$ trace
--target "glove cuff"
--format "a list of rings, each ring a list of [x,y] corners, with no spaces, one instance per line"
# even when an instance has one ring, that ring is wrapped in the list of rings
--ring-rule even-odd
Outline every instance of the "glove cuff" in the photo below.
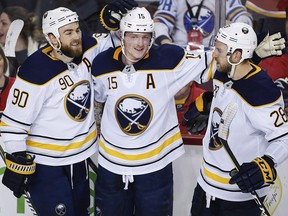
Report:
[[[34,157],[31,157],[31,155],[26,154],[26,158],[21,157],[21,160],[23,160],[27,163],[23,164],[21,164],[17,162],[17,157],[15,158],[14,156],[7,153],[5,153],[5,158],[6,168],[12,171],[13,172],[24,175],[30,175],[34,173],[36,169],[36,164],[34,161]]]
[[[274,167],[274,163],[272,159],[269,156],[265,155],[263,157],[259,157],[253,160],[259,167],[262,173],[263,178],[264,182],[269,183],[273,183],[275,180],[277,176],[277,173],[275,168]]]
[[[165,35],[161,35],[155,39],[155,42],[157,45],[161,45],[163,40],[167,40],[171,41],[171,39]]]
[[[211,103],[213,96],[213,92],[208,91],[201,94],[201,95],[197,97],[195,101],[195,105],[199,113],[200,112],[202,114],[208,114],[210,110],[210,108],[208,104]]]
[[[115,31],[119,29],[120,22],[121,16],[119,20],[116,18],[112,16],[113,11],[107,7],[109,5],[107,5],[101,10],[100,15],[100,21],[103,26],[108,30],[111,31]],[[119,13],[115,13],[115,15],[120,15]]]

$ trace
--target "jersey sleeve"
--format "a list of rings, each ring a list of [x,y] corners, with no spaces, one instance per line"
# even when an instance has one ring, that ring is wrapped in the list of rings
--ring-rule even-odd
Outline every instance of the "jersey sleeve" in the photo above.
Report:
[[[251,112],[248,113],[250,119],[254,127],[262,131],[265,137],[269,141],[269,145],[265,152],[265,154],[272,156],[276,164],[280,164],[287,159],[288,155],[288,120],[283,108],[284,106],[282,95],[276,102],[266,106],[258,108],[251,108]]]
[[[94,77],[93,75],[93,81],[94,97],[95,101],[102,103],[104,103],[106,101],[107,97],[106,88],[101,78],[99,77]]]
[[[162,36],[171,39],[169,35],[171,35],[173,31],[176,22],[177,12],[177,1],[173,0],[162,0],[164,1],[160,1],[159,5],[154,15],[155,29],[155,33],[156,43],[158,38]]]
[[[242,5],[241,0],[229,0],[227,1],[226,2],[226,19],[232,22],[243,22],[250,25],[251,26],[253,25],[252,21],[253,21],[252,15],[249,13],[244,5]]]
[[[104,103],[106,101],[107,97],[107,90],[106,92],[107,86],[106,87],[104,83],[103,80],[103,73],[105,76],[105,72],[106,68],[114,64],[110,62],[113,61],[111,56],[114,49],[111,48],[101,53],[95,58],[94,59],[92,63],[92,67],[91,71],[92,75],[93,83],[94,97],[95,101],[102,103]],[[104,65],[103,62],[106,62]]]
[[[283,110],[284,105],[282,96],[275,102],[270,103],[272,104],[268,104],[258,107],[251,107],[249,112],[247,114],[251,120],[252,123],[254,127],[263,132],[265,135],[266,140],[271,141],[278,137],[282,136],[283,134],[287,133],[287,124],[284,122],[287,121],[287,117],[285,115],[284,108]]]
[[[111,47],[115,47],[119,45],[117,44],[120,44],[119,37],[117,37],[117,33],[115,32],[114,32],[110,34],[108,33],[95,33],[91,36],[96,39],[97,43],[97,45],[95,51],[97,54],[101,52],[106,50]]]
[[[48,90],[46,85],[36,85],[28,82],[18,77],[15,82],[10,91],[7,101],[6,108],[1,119],[1,123],[0,127],[1,131],[1,135],[5,141],[6,148],[8,152],[26,151],[26,138],[28,135],[31,126],[37,116],[38,116],[43,104],[45,107],[45,101],[49,96],[52,91]]]
[[[176,77],[176,80],[179,85],[183,85],[183,83],[187,83],[185,85],[190,81],[194,81],[200,84],[207,82],[212,78],[215,72],[216,68],[215,62],[213,57],[212,56],[212,51],[200,51],[198,52],[186,52],[185,56],[182,63],[181,64],[177,69],[175,73]]]

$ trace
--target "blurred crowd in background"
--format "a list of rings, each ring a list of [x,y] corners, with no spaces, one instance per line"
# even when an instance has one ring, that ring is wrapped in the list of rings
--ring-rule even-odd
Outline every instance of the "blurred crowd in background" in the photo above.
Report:
[[[26,9],[30,12],[34,13],[41,18],[45,11],[61,6],[64,6],[74,11],[77,11],[81,21],[83,31],[91,32],[102,32],[106,30],[100,25],[99,19],[99,15],[100,11],[110,0],[63,0],[59,1],[55,0],[1,0],[0,3],[0,11],[2,12],[4,8],[12,6],[20,6]],[[256,32],[261,32],[269,30],[271,34],[280,31],[285,32],[285,19],[286,15],[284,10],[277,8],[277,4],[280,0],[271,0],[267,1],[255,0],[241,0],[242,4],[247,8],[248,12],[250,12],[253,18],[253,24]],[[153,15],[156,10],[160,0],[138,0],[139,6],[145,6],[152,15]],[[37,23],[40,27],[41,19],[38,19]]]

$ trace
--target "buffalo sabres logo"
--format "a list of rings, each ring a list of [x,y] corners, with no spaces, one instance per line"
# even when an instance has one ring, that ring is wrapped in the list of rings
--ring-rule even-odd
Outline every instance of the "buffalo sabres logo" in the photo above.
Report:
[[[149,125],[153,115],[153,110],[150,102],[146,99],[138,95],[126,95],[122,97],[116,102],[115,109],[115,115],[118,123],[122,131],[126,134],[134,136],[143,133]]]
[[[102,211],[101,210],[97,205],[95,211],[96,211],[95,214],[95,216],[101,216],[102,215]]]
[[[67,93],[65,103],[66,111],[70,117],[74,120],[81,121],[85,120],[90,110],[91,100],[91,96],[90,98],[91,93],[91,89],[90,84],[88,81],[83,81],[79,83],[78,83],[74,86],[72,88],[68,94]]]
[[[212,116],[211,127],[210,134],[209,149],[212,150],[217,150],[221,148],[222,146],[222,145],[219,139],[218,135],[218,131],[221,118],[222,114],[222,111],[220,109],[216,108],[214,108]]]
[[[66,206],[64,204],[60,203],[55,207],[55,210],[56,214],[60,216],[64,216],[66,213]]]
[[[198,19],[197,24],[198,28],[202,30],[201,31],[203,35],[203,37],[208,37],[214,29],[215,21],[215,14],[210,9],[203,5],[202,5]],[[190,16],[189,11],[187,10],[184,16],[184,25],[187,32],[191,30],[192,30],[192,20]],[[197,13],[197,8],[198,10],[199,5],[196,5],[191,8],[194,15]]]

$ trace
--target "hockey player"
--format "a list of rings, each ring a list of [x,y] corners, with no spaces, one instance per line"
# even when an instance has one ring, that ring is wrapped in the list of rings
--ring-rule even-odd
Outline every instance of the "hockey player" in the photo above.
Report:
[[[111,48],[97,56],[94,60],[92,66],[92,72],[94,83],[95,99],[99,102],[105,103],[101,124],[101,131],[98,160],[99,168],[96,183],[96,209],[101,216],[128,216],[133,215],[134,209],[136,215],[162,216],[172,215],[173,201],[173,183],[172,162],[184,153],[183,143],[179,129],[175,105],[174,94],[191,80],[202,81],[202,76],[212,72],[214,63],[210,65],[212,58],[211,52],[196,54],[190,54],[180,47],[176,45],[153,46],[154,34],[154,24],[148,11],[144,8],[135,8],[120,20],[121,47]]]
[[[7,167],[2,180],[3,184],[13,191],[15,196],[20,197],[26,190],[30,192],[34,207],[39,215],[44,216],[60,215],[79,216],[88,215],[90,202],[89,177],[88,179],[87,159],[96,152],[98,140],[93,109],[93,98],[91,70],[92,61],[95,56],[112,45],[112,39],[106,35],[102,37],[91,37],[81,33],[77,14],[69,9],[62,7],[47,11],[43,16],[42,23],[43,32],[49,44],[37,51],[26,60],[20,68],[15,82],[11,90],[7,101],[7,105],[1,120],[1,132],[7,151],[5,155]],[[103,9],[102,16],[109,26],[108,17],[112,14],[119,13],[123,14],[138,4],[133,1],[127,0],[117,0],[110,3]],[[118,25],[114,21],[112,25]]]
[[[155,40],[156,44],[173,43],[185,48],[189,50],[209,48],[209,43],[214,34],[216,18],[215,9],[216,0],[162,0],[159,4],[158,8],[154,15],[156,40]],[[195,92],[203,92],[203,89],[208,90],[212,88],[210,83],[200,86],[189,83],[188,85],[176,94],[177,103],[179,119],[181,121],[183,113],[186,111],[188,106],[194,99],[193,95],[198,94]],[[246,8],[242,4],[240,0],[226,0],[226,18],[227,22],[243,22],[252,26],[252,16],[247,12]],[[270,39],[274,43],[280,46],[284,44],[283,40],[274,40],[282,38],[279,32],[278,34],[267,36],[266,40]],[[271,55],[269,52],[263,52],[257,49],[254,56],[259,62],[260,59]],[[192,128],[190,132],[198,134],[206,127],[206,124],[200,124],[198,129]],[[276,54],[281,56],[281,51]]]
[[[217,70],[213,77],[213,98],[211,106],[207,130],[203,140],[203,161],[197,181],[198,183],[194,191],[191,212],[192,216],[211,216],[230,215],[241,216],[246,215],[261,216],[261,210],[253,199],[252,193],[256,192],[260,201],[263,201],[269,189],[269,185],[277,178],[276,166],[288,158],[288,130],[287,117],[284,112],[283,98],[279,89],[262,69],[249,61],[257,44],[256,32],[248,25],[243,23],[233,23],[220,29],[216,38],[214,56],[217,63]],[[231,152],[229,155],[218,138],[218,129],[223,111],[230,102],[238,103],[238,110],[229,128],[228,143],[237,160],[241,166],[237,171],[231,159]],[[190,115],[191,121],[193,121],[194,116]],[[201,108],[207,111],[207,106]],[[261,209],[265,210],[262,202]],[[205,105],[209,103],[201,103]]]

